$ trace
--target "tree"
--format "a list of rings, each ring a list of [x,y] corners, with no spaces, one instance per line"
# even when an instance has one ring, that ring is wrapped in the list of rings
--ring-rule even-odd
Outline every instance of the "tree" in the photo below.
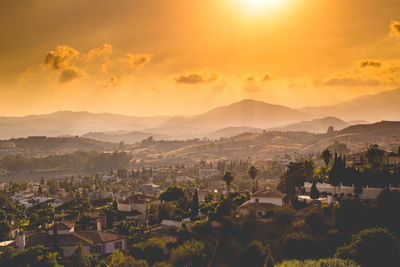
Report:
[[[231,193],[230,192],[230,187],[233,180],[234,179],[231,172],[225,172],[224,177],[223,175],[223,180],[225,181],[227,188],[227,194]]]
[[[199,204],[198,191],[196,187],[195,193],[194,193],[191,205],[191,213],[192,217],[196,217],[198,214],[199,208]]]
[[[361,267],[352,261],[334,258],[327,258],[329,259],[308,260],[303,261],[299,260],[294,260],[284,261],[280,263],[275,265],[275,267],[328,267]]]
[[[159,199],[162,201],[178,201],[179,199],[184,197],[186,193],[184,189],[182,187],[178,186],[171,186],[166,189],[159,195]]]
[[[263,266],[265,262],[266,254],[266,252],[264,246],[259,241],[255,240],[249,244],[243,252],[240,259],[241,263],[240,267],[241,266],[264,267]]]
[[[91,267],[91,263],[89,257],[87,253],[83,247],[82,244],[79,244],[75,249],[71,257],[70,258],[72,265],[73,266]]]
[[[258,169],[255,167],[257,166],[251,165],[249,169],[248,168],[248,173],[252,180],[252,193],[255,193],[255,180],[258,173]]]
[[[180,267],[184,267],[188,266],[195,267],[201,267],[206,266],[207,261],[208,257],[208,252],[204,243],[205,242],[193,240],[188,240],[178,247],[172,251],[170,258],[170,262],[171,262],[173,266]]]
[[[295,233],[288,234],[284,239],[282,249],[283,247],[283,253],[287,259],[305,259],[312,258],[313,256],[314,250],[315,252],[313,241],[310,237],[302,233],[301,233],[293,232]]]
[[[321,154],[321,158],[324,162],[326,166],[328,166],[330,161],[332,158],[332,154],[329,149],[324,149]]]
[[[318,199],[319,197],[319,192],[316,186],[316,182],[314,181],[312,185],[310,193],[310,197],[313,199]]]
[[[337,249],[335,256],[339,258],[355,260],[354,261],[364,267],[383,266],[391,267],[392,266],[398,266],[400,259],[400,240],[396,235],[385,228],[378,227],[364,230],[352,236],[350,243]]]

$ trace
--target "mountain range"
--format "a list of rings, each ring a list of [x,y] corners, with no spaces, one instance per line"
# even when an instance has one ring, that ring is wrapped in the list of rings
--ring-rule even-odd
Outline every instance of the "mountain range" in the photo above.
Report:
[[[123,141],[130,143],[152,136],[156,139],[181,139],[206,137],[216,139],[216,138],[233,136],[244,132],[281,131],[305,131],[319,133],[325,132],[330,125],[339,130],[352,124],[368,121],[374,122],[382,120],[400,120],[400,89],[395,89],[345,102],[335,105],[294,109],[281,105],[276,105],[248,99],[230,105],[218,107],[205,113],[193,116],[179,117],[164,116],[144,117],[130,116],[106,113],[98,113],[63,111],[41,115],[30,115],[22,117],[0,117],[0,139],[6,139],[15,137],[38,136],[84,135],[87,137],[110,142]]]

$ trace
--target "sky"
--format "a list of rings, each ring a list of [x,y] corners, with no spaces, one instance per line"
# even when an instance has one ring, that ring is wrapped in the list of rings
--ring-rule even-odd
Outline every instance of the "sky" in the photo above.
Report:
[[[2,0],[0,6],[0,116],[17,116],[55,112],[61,110],[107,112],[141,116],[197,114],[218,106],[225,105],[244,99],[253,99],[295,108],[335,104],[362,96],[400,87],[400,1],[395,0],[156,0]]]

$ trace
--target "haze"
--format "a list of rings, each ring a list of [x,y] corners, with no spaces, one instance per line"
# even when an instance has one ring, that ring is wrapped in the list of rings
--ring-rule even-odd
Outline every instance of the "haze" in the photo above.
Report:
[[[245,99],[252,99],[295,108],[336,104],[359,97],[398,88],[400,81],[399,40],[400,1],[391,0],[382,1],[370,0],[339,1],[327,0],[310,1],[302,0],[287,0],[283,1],[203,0],[90,1],[50,0],[22,1],[1,1],[0,6],[0,114],[4,116],[16,116],[47,113],[63,110],[117,113],[142,116],[157,115],[198,114],[219,106],[227,105]]]

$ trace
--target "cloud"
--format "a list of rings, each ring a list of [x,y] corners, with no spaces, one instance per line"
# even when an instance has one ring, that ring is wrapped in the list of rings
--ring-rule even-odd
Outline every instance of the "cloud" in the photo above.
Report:
[[[392,32],[400,36],[400,22],[396,21],[392,21],[390,25],[390,28]]]
[[[55,51],[52,51],[48,52],[45,58],[44,64],[48,66],[51,70],[57,70],[62,68],[67,67],[72,59],[79,55],[78,51],[66,45],[61,45],[63,46],[57,46]]]
[[[119,77],[113,76],[109,77],[109,78],[105,80],[100,83],[100,86],[104,88],[113,88],[118,86],[119,84],[120,86],[120,79],[117,78]]]
[[[138,54],[128,53],[123,56],[115,55],[112,45],[106,43],[96,48],[94,48],[85,53],[82,53],[75,49],[67,45],[60,45],[54,50],[48,52],[41,66],[44,66],[44,75],[47,71],[50,80],[53,75],[58,75],[58,82],[65,83],[84,77],[88,77],[95,80],[95,83],[103,87],[114,87],[120,84],[120,81],[133,73],[137,69],[150,62],[152,55],[148,54]],[[37,77],[43,70],[38,67]],[[29,75],[32,76],[32,68],[28,68],[30,72]],[[110,77],[105,83],[104,78],[108,76]],[[20,75],[26,77],[28,75]],[[49,75],[48,71],[52,72]]]
[[[367,67],[381,67],[382,63],[380,61],[374,60],[363,60],[359,62],[359,66],[362,68]]]
[[[127,57],[130,63],[135,67],[140,67],[149,62],[151,61],[152,55],[146,54],[138,55],[134,55],[129,53],[128,55],[127,53]]]
[[[66,83],[79,78],[83,76],[83,73],[80,71],[76,69],[72,68],[69,68],[62,71],[59,77],[59,82],[62,83]]]
[[[359,87],[366,86],[370,87],[387,86],[396,86],[400,85],[400,62],[392,61],[364,60],[361,60],[352,68],[339,72],[324,74],[313,77],[313,84],[319,86],[321,85],[326,86],[342,86]]]
[[[219,76],[215,73],[211,72],[205,72],[207,71],[203,72],[199,72],[197,73],[195,72],[189,73],[185,73],[175,77],[175,82],[181,84],[194,84],[211,83],[217,80]]]
[[[275,79],[275,76],[267,73],[267,74],[260,75],[256,74],[252,74],[245,77],[245,81],[248,82],[253,82],[258,81],[262,82],[271,81]]]

